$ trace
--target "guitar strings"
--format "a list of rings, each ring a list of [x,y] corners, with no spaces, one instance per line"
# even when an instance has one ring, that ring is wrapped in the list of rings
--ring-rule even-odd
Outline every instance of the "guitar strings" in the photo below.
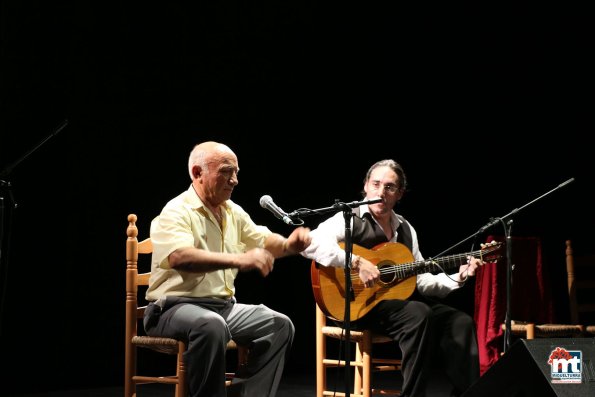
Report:
[[[494,247],[490,247],[486,249],[479,250],[464,254],[458,254],[441,258],[431,259],[424,261],[419,261],[407,263],[384,266],[379,269],[381,275],[390,274],[394,273],[404,278],[406,277],[407,270],[415,269],[416,267],[421,269],[420,265],[428,262],[429,265],[434,266],[444,272],[439,263],[448,263],[454,260],[459,261],[462,259],[467,259],[467,256],[477,256],[482,257],[482,254],[486,254],[496,250],[498,246]],[[351,279],[352,281],[359,280],[359,276],[358,273],[352,272]]]

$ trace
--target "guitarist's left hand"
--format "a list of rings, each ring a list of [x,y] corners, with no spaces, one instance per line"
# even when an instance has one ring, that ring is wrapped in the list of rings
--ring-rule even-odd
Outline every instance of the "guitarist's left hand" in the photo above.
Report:
[[[484,265],[484,262],[480,259],[476,258],[472,256],[468,256],[467,259],[468,259],[466,264],[460,266],[459,271],[459,276],[461,280],[465,280],[468,276],[474,276],[477,268]]]

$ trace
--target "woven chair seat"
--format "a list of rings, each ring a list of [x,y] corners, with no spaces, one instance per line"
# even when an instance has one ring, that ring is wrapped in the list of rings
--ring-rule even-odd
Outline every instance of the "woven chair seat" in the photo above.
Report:
[[[321,328],[324,335],[339,339],[344,338],[345,334],[345,330],[340,327],[329,326],[325,326]],[[379,334],[373,333],[372,336],[372,343],[387,343],[392,342],[392,339],[387,336]],[[350,339],[354,342],[360,342],[363,340],[364,332],[355,330],[351,330]]]
[[[179,341],[175,339],[171,338],[163,337],[141,336],[134,336],[132,339],[132,344],[136,346],[141,347],[148,348],[162,353],[175,355],[178,354],[179,345]],[[227,345],[228,350],[238,349],[238,346],[234,340],[230,340]]]
[[[535,335],[541,337],[561,337],[569,335],[578,336],[584,334],[585,329],[584,325],[561,324],[534,324]],[[522,336],[526,334],[528,325],[532,323],[513,321],[511,323],[511,330],[512,334]],[[505,324],[502,324],[502,329],[505,330]]]
[[[570,333],[574,333],[578,336],[584,333],[584,326],[580,325],[553,324],[540,324],[535,326],[536,333],[543,336],[548,337],[552,337],[566,335]]]
[[[132,344],[137,346],[151,349],[162,353],[175,355],[178,354],[178,345],[179,341],[175,339],[162,337],[140,336],[136,336],[132,338]]]

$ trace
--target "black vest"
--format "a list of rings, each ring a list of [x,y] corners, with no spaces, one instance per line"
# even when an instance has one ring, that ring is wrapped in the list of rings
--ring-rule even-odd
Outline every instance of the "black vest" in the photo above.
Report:
[[[360,217],[359,207],[353,209],[354,216],[353,218],[352,239],[353,243],[357,244],[365,248],[370,249],[382,243],[388,242],[386,235],[382,229],[374,220],[369,212]],[[411,230],[408,222],[401,216],[398,215],[397,216],[401,222],[396,226],[397,242],[404,244],[411,252],[412,249],[412,239]]]

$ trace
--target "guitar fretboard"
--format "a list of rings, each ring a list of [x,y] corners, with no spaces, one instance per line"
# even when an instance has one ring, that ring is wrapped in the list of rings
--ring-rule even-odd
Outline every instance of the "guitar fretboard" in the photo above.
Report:
[[[411,277],[411,276],[426,273],[433,273],[444,272],[447,270],[458,267],[467,262],[469,256],[479,257],[480,258],[489,253],[499,248],[500,244],[495,244],[483,249],[461,254],[457,254],[433,259],[431,258],[423,261],[419,261],[390,265],[386,265],[381,262],[378,265],[380,269],[381,278],[385,275],[390,275],[400,279]],[[358,275],[353,275],[352,279],[357,279]]]

